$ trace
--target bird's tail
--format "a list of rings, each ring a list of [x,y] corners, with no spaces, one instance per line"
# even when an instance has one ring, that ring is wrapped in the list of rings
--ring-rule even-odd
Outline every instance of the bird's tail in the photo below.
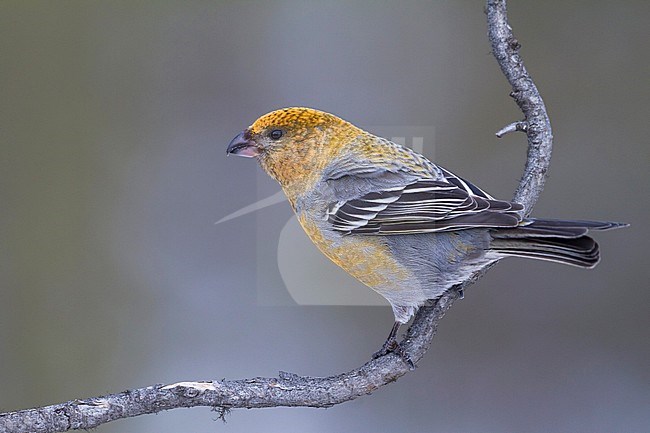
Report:
[[[506,229],[497,229],[491,232],[492,239],[490,249],[502,255],[523,257],[557,262],[585,268],[592,268],[600,261],[599,247],[596,241],[586,234],[591,230],[607,230],[629,226],[623,223],[591,221],[569,220],[535,219],[526,219],[519,227]]]

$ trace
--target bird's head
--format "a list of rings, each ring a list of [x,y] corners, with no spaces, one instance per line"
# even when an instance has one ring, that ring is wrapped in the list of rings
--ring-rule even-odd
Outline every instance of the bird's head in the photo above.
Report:
[[[361,129],[331,114],[309,108],[294,107],[281,109],[265,114],[233,139],[227,149],[227,153],[245,157],[255,157],[265,171],[285,188],[298,183],[303,184],[315,182],[324,168],[345,146],[364,133]]]

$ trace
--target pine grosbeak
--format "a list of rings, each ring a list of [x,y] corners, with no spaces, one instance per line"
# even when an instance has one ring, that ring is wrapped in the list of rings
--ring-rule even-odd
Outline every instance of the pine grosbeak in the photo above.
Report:
[[[515,256],[554,261],[586,268],[593,268],[599,260],[599,245],[585,233],[589,230],[603,230],[625,226],[614,222],[576,221],[524,218],[521,204],[496,199],[468,181],[435,164],[408,148],[371,134],[331,114],[308,108],[285,108],[265,114],[233,139],[226,153],[257,159],[263,169],[281,185],[306,234],[325,255],[351,275],[387,299],[393,310],[396,321],[381,354],[396,348],[395,336],[400,324],[405,324],[426,301],[440,297],[445,291],[466,280],[478,270],[507,256]]]

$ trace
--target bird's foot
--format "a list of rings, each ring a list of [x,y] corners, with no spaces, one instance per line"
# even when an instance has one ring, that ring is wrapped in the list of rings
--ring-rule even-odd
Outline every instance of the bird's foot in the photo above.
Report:
[[[397,355],[408,365],[410,370],[415,370],[415,365],[408,354],[394,337],[386,340],[383,345],[381,349],[373,354],[371,358],[376,359],[382,357],[390,353],[393,353]]]

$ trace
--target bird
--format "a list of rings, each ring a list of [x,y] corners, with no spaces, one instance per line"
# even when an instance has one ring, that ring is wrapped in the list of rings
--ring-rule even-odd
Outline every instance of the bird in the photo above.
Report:
[[[624,227],[628,224],[612,222],[532,218],[524,216],[524,207],[518,203],[494,198],[482,189],[409,148],[372,134],[330,113],[306,107],[289,107],[268,112],[231,140],[226,154],[256,159],[263,170],[280,184],[305,233],[322,253],[352,276],[385,298],[392,308],[395,320],[388,337],[375,358],[394,352],[413,365],[396,341],[399,326],[407,323],[420,307],[464,282],[479,270],[506,257],[520,257],[552,261],[584,268],[593,268],[600,260],[599,245],[586,233]]]

